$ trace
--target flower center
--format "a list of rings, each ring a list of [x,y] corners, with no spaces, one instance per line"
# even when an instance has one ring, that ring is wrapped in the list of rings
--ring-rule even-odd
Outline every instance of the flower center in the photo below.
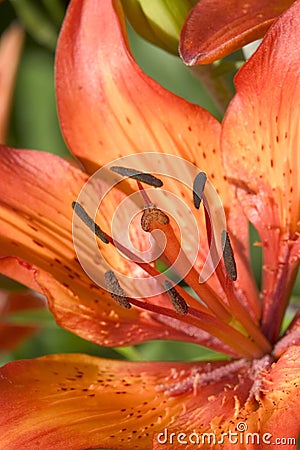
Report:
[[[134,262],[152,277],[160,276],[163,281],[163,294],[164,302],[156,304],[146,298],[132,298],[126,294],[113,271],[109,270],[105,274],[105,281],[107,289],[116,303],[122,307],[129,309],[132,305],[136,307],[150,312],[161,317],[176,319],[187,325],[191,325],[212,335],[224,344],[225,352],[231,356],[249,359],[257,359],[271,351],[271,345],[261,331],[258,325],[250,315],[235,294],[234,283],[237,279],[237,269],[229,235],[226,230],[222,231],[220,238],[223,250],[222,259],[217,258],[217,244],[215,234],[212,228],[210,205],[204,193],[206,174],[201,172],[196,176],[193,186],[193,204],[197,211],[203,203],[204,209],[207,237],[210,247],[211,260],[216,268],[215,273],[224,292],[226,301],[206,282],[200,283],[200,275],[195,266],[190,267],[191,263],[183,251],[167,214],[152,204],[141,183],[145,183],[154,187],[162,187],[162,181],[150,174],[123,167],[112,167],[111,170],[123,176],[135,179],[145,204],[141,220],[141,226],[144,231],[152,234],[159,247],[162,247],[159,236],[164,233],[165,243],[162,252],[163,259],[171,266],[175,267],[182,280],[194,291],[198,299],[191,295],[177,283],[177,285],[166,275],[158,271],[153,263],[149,263],[138,257],[122,244],[114,239],[95,223],[82,206],[76,202],[72,204],[74,211],[84,223],[105,245],[113,245],[129,259]],[[175,264],[180,253],[180,264]]]

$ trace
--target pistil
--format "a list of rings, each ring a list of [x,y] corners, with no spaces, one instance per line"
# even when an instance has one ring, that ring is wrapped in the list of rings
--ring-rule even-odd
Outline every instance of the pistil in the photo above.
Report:
[[[179,274],[214,314],[222,320],[228,322],[233,318],[225,304],[222,304],[214,292],[205,284],[199,284],[199,275],[194,267],[190,268],[190,263],[187,257],[182,250],[177,238],[171,225],[168,216],[162,211],[157,208],[148,208],[143,213],[141,221],[141,225],[144,231],[148,232],[152,232],[155,230],[160,230],[164,233],[166,240],[166,246],[164,250],[164,253],[170,262],[174,264]],[[180,253],[180,266],[175,264],[175,263]],[[184,273],[188,267],[190,269],[188,273]]]
[[[129,309],[129,305],[134,305],[140,308],[157,314],[161,316],[165,316],[173,318],[207,332],[218,339],[233,350],[229,356],[241,356],[250,359],[261,356],[261,349],[241,332],[213,315],[205,306],[200,303],[179,286],[176,289],[176,295],[173,290],[173,295],[178,297],[180,295],[188,308],[186,314],[147,302],[142,299],[134,299],[126,295],[112,271],[106,272],[105,281],[112,298],[122,307]],[[167,287],[165,284],[165,289],[170,287],[171,281],[149,264],[144,262],[120,243],[115,240],[109,235],[101,229],[99,225],[91,226],[93,221],[81,205],[76,202],[72,202],[74,211],[80,218],[95,234],[104,244],[111,244],[123,253],[127,257],[133,261],[151,276],[155,277],[160,276],[164,282],[168,282]]]
[[[212,260],[216,268],[216,274],[227,298],[228,304],[206,283],[200,283],[199,273],[189,260],[182,249],[168,216],[153,204],[141,183],[145,183],[157,188],[163,185],[162,181],[152,175],[132,169],[112,166],[111,170],[119,174],[136,180],[145,204],[141,219],[141,227],[146,232],[152,233],[157,242],[161,244],[157,231],[163,232],[165,238],[162,256],[168,263],[196,293],[200,300],[193,297],[186,291],[179,286],[174,284],[165,274],[161,273],[151,264],[144,261],[108,234],[93,220],[79,203],[73,202],[72,206],[74,211],[95,235],[105,244],[111,244],[150,275],[160,280],[162,288],[162,294],[168,298],[172,309],[154,303],[155,297],[149,300],[132,298],[126,295],[115,275],[111,270],[107,271],[104,277],[107,288],[114,300],[122,307],[129,309],[132,305],[151,312],[157,315],[157,320],[163,320],[163,316],[172,318],[207,332],[218,339],[226,346],[228,354],[249,359],[258,358],[271,350],[270,344],[235,295],[234,283],[237,278],[237,272],[235,260],[228,233],[224,230],[220,239],[222,241],[223,253],[221,261],[217,253],[216,238],[211,224],[209,206],[204,192],[206,181],[206,175],[203,171],[196,177],[193,187],[193,199],[195,208],[199,209],[202,202],[204,207],[207,235]]]
[[[144,261],[115,239],[114,239],[107,233],[101,229],[99,225],[94,222],[92,218],[88,215],[84,208],[77,202],[73,202],[72,206],[75,212],[78,216],[91,230],[102,242],[106,244],[110,244],[116,248],[122,253],[130,260],[132,261],[152,277],[160,277],[163,281],[167,280],[170,281],[167,276],[163,274],[150,264]],[[210,312],[205,305],[201,304],[186,291],[179,286],[176,286],[180,294],[185,300],[189,305],[193,305],[199,309],[199,310],[210,314]],[[92,222],[95,226],[90,226]]]

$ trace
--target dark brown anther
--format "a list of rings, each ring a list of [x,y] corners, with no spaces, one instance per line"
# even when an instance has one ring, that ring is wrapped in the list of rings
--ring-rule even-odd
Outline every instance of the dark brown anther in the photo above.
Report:
[[[77,215],[83,222],[96,236],[97,237],[101,239],[101,241],[108,245],[109,241],[106,237],[105,234],[101,229],[92,219],[87,213],[83,207],[77,202],[72,202],[72,207],[74,211]]]
[[[203,193],[207,179],[207,177],[205,173],[204,172],[200,172],[196,177],[193,184],[193,202],[196,209],[199,209],[202,200],[203,194]]]
[[[164,212],[157,208],[153,208],[151,207],[144,210],[141,220],[141,224],[142,228],[145,232],[150,232],[154,228],[158,228],[154,226],[152,229],[152,224],[156,222],[158,224],[165,225],[169,224],[169,219],[167,215]]]
[[[172,285],[168,280],[165,280],[164,283],[165,289],[166,289],[173,306],[176,311],[180,314],[184,315],[188,313],[188,306],[184,299],[183,298]]]
[[[111,296],[117,303],[118,304],[124,308],[129,309],[131,308],[131,305],[124,291],[121,287],[117,278],[112,270],[108,270],[104,275],[105,283],[108,290]]]
[[[110,168],[110,170],[123,176],[126,177],[132,178],[136,180],[154,187],[161,187],[163,186],[163,182],[161,180],[154,176],[148,173],[144,173],[134,169],[124,167],[114,166]]]
[[[228,276],[232,281],[236,281],[237,277],[237,273],[236,264],[234,257],[233,252],[230,241],[229,236],[226,230],[223,230],[222,233],[221,240],[222,238],[223,255],[223,259],[225,267],[226,272]]]

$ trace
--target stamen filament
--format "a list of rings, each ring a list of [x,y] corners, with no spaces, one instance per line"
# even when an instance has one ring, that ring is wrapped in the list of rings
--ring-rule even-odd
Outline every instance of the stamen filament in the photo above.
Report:
[[[141,194],[145,203],[145,208],[152,206],[154,206],[151,201],[147,193],[140,182],[138,181],[137,180],[137,184]]]
[[[95,234],[98,237],[106,244],[111,244],[120,251],[127,257],[141,268],[147,272],[150,276],[155,277],[160,277],[163,281],[167,280],[170,281],[168,277],[164,275],[148,263],[144,261],[137,256],[124,246],[101,229],[100,226],[95,223],[80,204],[74,201],[72,205],[74,210],[79,217]],[[182,297],[183,297],[188,304],[193,305],[203,312],[210,313],[206,306],[202,305],[193,297],[189,293],[178,286],[177,289]],[[90,227],[91,222],[95,225]]]
[[[238,320],[245,330],[262,349],[267,353],[271,350],[270,343],[253,320],[249,314],[236,298],[232,281],[235,281],[237,275],[236,266],[232,249],[229,238],[228,233],[224,230],[221,237],[224,248],[223,258],[226,274],[224,272],[221,264],[217,264],[216,260],[216,274],[225,293],[229,304],[235,318]],[[210,250],[212,258],[216,257],[216,249],[215,238],[211,228],[211,223],[209,213],[209,206],[205,198],[203,200],[205,208],[204,207],[208,241],[210,244]]]
[[[262,356],[262,353],[260,348],[246,337],[239,332],[217,318],[205,313],[189,308],[188,309],[188,314],[184,315],[178,313],[170,309],[140,300],[129,298],[130,303],[140,308],[162,315],[176,319],[201,329],[209,333],[231,348],[240,356],[249,359],[258,358]]]
[[[203,200],[205,217],[205,221],[207,234],[207,238],[209,246],[209,251],[215,268],[215,272],[222,287],[226,294],[226,277],[218,256],[216,243],[215,236],[213,232],[211,224],[210,211],[208,203],[206,198],[204,196]],[[233,253],[231,249],[232,259],[233,257]],[[224,248],[225,243],[222,242]],[[223,254],[223,260],[224,258],[224,252]],[[224,230],[225,234],[227,232]],[[222,239],[222,234],[221,239]],[[231,244],[230,247],[231,248]]]
[[[231,279],[227,278],[226,282],[227,286],[226,290],[228,301],[233,312],[235,317],[249,334],[252,338],[260,347],[264,353],[271,353],[272,348],[270,343],[258,327],[253,321],[250,315],[240,303],[234,294],[233,283]]]
[[[230,345],[233,349],[233,341],[236,341],[241,348],[245,351],[245,348],[252,356],[256,355],[255,358],[259,358],[264,354],[261,348],[254,342],[248,337],[243,334],[232,326],[221,321],[217,318],[213,316],[205,317],[206,323],[212,323],[219,329],[214,331],[214,335],[225,343],[225,339],[227,340],[228,335],[230,335],[231,344]],[[189,313],[194,316],[203,319],[205,312],[204,314],[193,308],[189,307]],[[226,335],[221,338],[223,331]]]
[[[225,283],[225,276],[221,267],[218,255],[216,243],[214,234],[212,230],[210,215],[209,207],[206,198],[204,197],[203,199],[205,218],[206,229],[210,255],[212,259],[213,266],[215,267],[215,272],[217,276],[222,287],[224,287]]]
[[[150,208],[144,211],[141,224],[144,231],[149,232],[159,229],[165,234],[167,244],[164,250],[164,252],[169,261],[175,261],[181,252],[180,267],[176,267],[176,269],[186,282],[206,304],[213,313],[223,321],[228,322],[232,319],[232,316],[228,310],[228,308],[220,302],[218,297],[210,287],[204,284],[200,285],[198,272],[192,267],[187,274],[183,273],[184,268],[190,267],[190,262],[182,250],[167,216],[160,210],[156,208]]]
[[[150,276],[155,277],[160,277],[164,283],[166,280],[170,282],[171,280],[166,276],[148,263],[142,260],[129,250],[120,243],[107,234],[105,232],[105,235],[110,244],[111,244],[120,251],[127,257],[141,268],[147,272]],[[210,310],[206,306],[201,304],[193,297],[186,291],[179,286],[177,286],[177,289],[180,294],[189,305],[193,305],[200,310],[208,314],[211,314]]]
[[[273,343],[278,339],[284,314],[287,306],[298,271],[297,258],[292,265],[291,252],[294,250],[289,241],[283,239],[278,250],[278,259],[279,263],[276,271],[272,271],[271,277],[273,278],[272,287],[272,291],[263,288],[264,298],[264,305],[262,319],[262,329],[269,340]],[[266,259],[264,262],[268,267],[270,263]],[[264,285],[268,285],[266,281]]]
[[[262,354],[262,349],[239,331],[223,321],[223,317],[215,317],[211,313],[205,306],[201,304],[184,290],[177,285],[176,296],[179,293],[187,307],[187,313],[183,313],[135,299],[127,297],[112,271],[107,271],[105,277],[107,283],[112,296],[122,307],[129,308],[131,304],[158,314],[168,316],[194,326],[208,332],[236,352],[237,356],[241,356],[249,359],[254,358],[259,358]],[[142,260],[133,253],[102,230],[90,217],[79,203],[74,202],[73,205],[74,210],[81,219],[103,242],[111,244],[122,252],[126,256],[137,264],[149,274],[154,277],[159,276],[165,281],[171,284],[169,279],[149,264]],[[172,241],[177,240],[174,233]],[[194,304],[195,308],[190,306]],[[168,289],[170,284],[167,284]]]

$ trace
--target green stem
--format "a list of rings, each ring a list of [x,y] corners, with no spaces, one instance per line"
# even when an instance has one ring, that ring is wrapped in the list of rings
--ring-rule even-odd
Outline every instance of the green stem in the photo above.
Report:
[[[31,35],[35,39],[41,44],[47,46],[50,50],[55,50],[58,34],[58,27],[52,23],[50,19],[42,8],[36,0],[10,0],[17,14],[24,26]]]
[[[64,17],[65,12],[61,0],[42,0],[42,2],[44,6],[55,23],[60,27]]]
[[[116,352],[123,356],[128,360],[135,361],[139,361],[143,360],[143,358],[137,349],[133,346],[130,346],[126,347],[120,347],[114,348]]]
[[[220,76],[219,69],[215,64],[211,64],[207,65],[198,65],[190,67],[191,72],[198,78],[214,100],[216,106],[223,115],[225,113],[226,109],[234,94],[234,89],[231,82],[227,81],[225,77]]]

